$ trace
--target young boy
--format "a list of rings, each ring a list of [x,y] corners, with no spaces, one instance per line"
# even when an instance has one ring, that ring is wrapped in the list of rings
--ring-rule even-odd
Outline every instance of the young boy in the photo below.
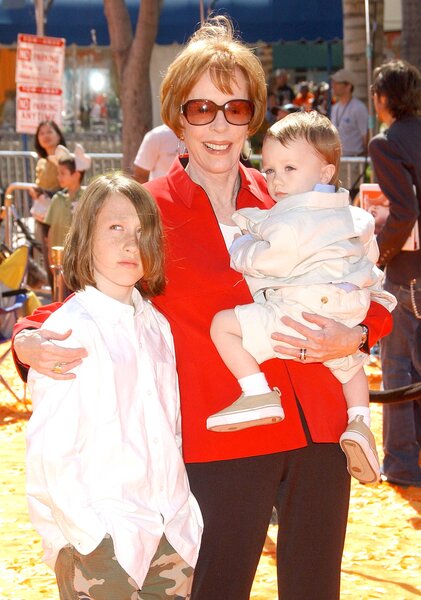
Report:
[[[33,524],[42,537],[46,563],[55,570],[61,600],[147,600],[186,600],[190,598],[193,570],[197,559],[203,523],[198,505],[190,490],[181,452],[181,419],[173,340],[168,322],[152,305],[149,298],[162,293],[165,287],[163,237],[158,210],[152,196],[132,178],[115,173],[101,176],[89,184],[79,204],[65,244],[63,267],[66,281],[75,294],[47,319],[44,326],[72,332],[67,342],[76,347],[85,347],[89,356],[75,370],[73,379],[56,380],[31,369],[29,373],[33,411],[27,430],[27,491],[30,516]],[[57,362],[51,371],[61,374],[62,363]]]
[[[48,248],[50,256],[52,246],[63,246],[66,235],[71,225],[74,209],[82,193],[82,183],[86,169],[90,169],[91,159],[85,152],[83,148],[80,144],[76,144],[74,155],[66,147],[59,145],[55,152],[55,158],[57,162],[58,178],[60,185],[62,189],[55,194],[47,211],[44,221],[45,232],[48,239]]]
[[[233,219],[245,234],[235,240],[230,250],[232,267],[245,274],[256,303],[217,313],[211,327],[211,336],[224,361],[239,381],[243,394],[233,405],[207,418],[207,428],[216,431],[227,431],[276,422],[284,418],[278,390],[270,389],[259,364],[271,358],[292,358],[275,352],[276,341],[270,339],[274,331],[291,333],[281,320],[283,316],[289,316],[314,328],[318,328],[303,320],[302,312],[322,314],[352,327],[362,323],[372,298],[392,310],[396,303],[394,297],[381,290],[382,273],[375,266],[378,255],[372,217],[364,210],[350,206],[348,192],[342,188],[336,191],[341,150],[338,132],[327,117],[313,111],[291,114],[272,126],[266,136],[263,147],[263,165],[267,178],[269,193],[276,203],[271,210],[244,209],[234,213]],[[325,363],[342,384],[348,408],[349,425],[339,441],[347,456],[349,472],[365,484],[379,479],[379,465],[374,439],[370,430],[369,393],[363,368],[367,355],[359,351],[352,355]],[[304,342],[298,358],[305,362],[308,351]]]

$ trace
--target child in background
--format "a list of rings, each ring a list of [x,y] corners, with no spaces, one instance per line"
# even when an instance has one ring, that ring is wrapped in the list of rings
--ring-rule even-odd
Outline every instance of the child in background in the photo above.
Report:
[[[392,310],[396,303],[394,297],[381,289],[382,273],[375,266],[378,255],[372,218],[366,211],[349,205],[349,195],[346,190],[337,188],[341,149],[338,133],[327,117],[313,111],[288,115],[269,129],[264,140],[262,155],[270,195],[277,204],[269,210],[246,208],[234,213],[233,220],[245,234],[235,240],[230,250],[232,267],[245,274],[256,303],[217,313],[211,327],[211,336],[225,363],[238,380],[243,392],[235,403],[207,419],[208,430],[227,431],[276,422],[284,418],[279,391],[270,389],[259,364],[274,357],[292,358],[275,352],[276,341],[270,338],[274,331],[296,335],[281,322],[282,316],[289,316],[314,328],[318,327],[303,320],[302,312],[320,314],[341,321],[350,328],[364,321],[371,299]],[[363,368],[367,355],[361,351],[363,343],[355,354],[325,363],[342,384],[348,408],[349,425],[339,441],[347,457],[349,472],[362,482],[373,483],[379,479],[379,463],[374,439],[370,430],[369,392]],[[303,346],[297,358],[305,361],[309,351]]]
[[[55,569],[61,600],[88,597],[92,600],[171,599],[183,600],[190,597],[193,570],[198,554],[202,525],[200,510],[190,491],[182,456],[179,399],[173,342],[168,322],[147,299],[163,292],[165,286],[162,230],[155,202],[147,191],[132,179],[119,174],[101,176],[89,184],[79,202],[65,245],[63,266],[66,282],[76,293],[46,320],[45,327],[64,332],[71,329],[70,345],[87,348],[88,356],[75,370],[75,378],[52,379],[30,369],[29,378],[34,411],[27,429],[27,491],[31,520],[43,539],[45,562]],[[52,370],[60,375],[62,365],[58,362]]]
[[[55,152],[55,159],[57,163],[58,179],[62,189],[53,196],[51,203],[44,219],[45,228],[48,241],[48,246],[50,255],[52,246],[63,246],[66,235],[70,227],[75,207],[83,191],[81,185],[84,177],[85,171],[89,169],[91,165],[91,158],[85,153],[83,148],[80,144],[76,144],[73,155],[66,147],[59,145]]]

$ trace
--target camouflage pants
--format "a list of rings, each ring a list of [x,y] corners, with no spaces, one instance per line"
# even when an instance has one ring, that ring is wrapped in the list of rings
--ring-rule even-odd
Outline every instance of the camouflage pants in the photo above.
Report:
[[[175,551],[163,535],[153,559],[141,590],[134,581],[117,562],[111,537],[107,534],[97,548],[88,555],[82,555],[73,546],[68,545],[61,549],[57,558],[55,569],[59,590],[60,600],[189,600],[192,583],[193,570]]]

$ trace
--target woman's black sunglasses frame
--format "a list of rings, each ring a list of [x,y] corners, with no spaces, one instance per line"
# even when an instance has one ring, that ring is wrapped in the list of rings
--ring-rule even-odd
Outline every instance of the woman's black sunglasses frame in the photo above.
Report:
[[[254,115],[255,106],[253,102],[247,99],[234,99],[227,102],[222,105],[217,105],[214,101],[203,99],[192,99],[180,106],[180,111],[184,116],[189,124],[196,126],[203,126],[212,123],[215,119],[219,110],[222,111],[227,122],[232,125],[239,126],[249,125]],[[209,106],[215,109],[212,117],[210,120],[203,123],[194,123],[189,120],[188,115],[188,105],[194,102],[198,102],[205,103]],[[227,118],[226,110],[229,109],[228,105],[237,102],[245,103],[251,108],[251,114],[249,119],[243,123],[234,123]],[[209,112],[208,115],[211,116],[213,112]],[[203,114],[203,118],[206,114],[206,113]]]

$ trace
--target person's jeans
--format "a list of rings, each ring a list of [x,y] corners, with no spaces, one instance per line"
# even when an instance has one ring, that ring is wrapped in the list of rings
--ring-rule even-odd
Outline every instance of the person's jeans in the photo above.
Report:
[[[384,457],[382,472],[389,481],[399,484],[405,484],[421,486],[421,469],[419,465],[419,454],[421,443],[421,400],[384,405],[383,410],[383,435]],[[394,284],[386,279],[385,289],[396,296],[398,303],[393,313],[394,326],[390,335],[381,340],[381,357],[384,389],[391,389],[416,383],[421,381],[421,374],[415,370],[412,358],[414,349],[416,343],[415,332],[420,321],[416,318],[411,300],[410,291],[407,287]],[[417,286],[421,288],[421,281]]]

